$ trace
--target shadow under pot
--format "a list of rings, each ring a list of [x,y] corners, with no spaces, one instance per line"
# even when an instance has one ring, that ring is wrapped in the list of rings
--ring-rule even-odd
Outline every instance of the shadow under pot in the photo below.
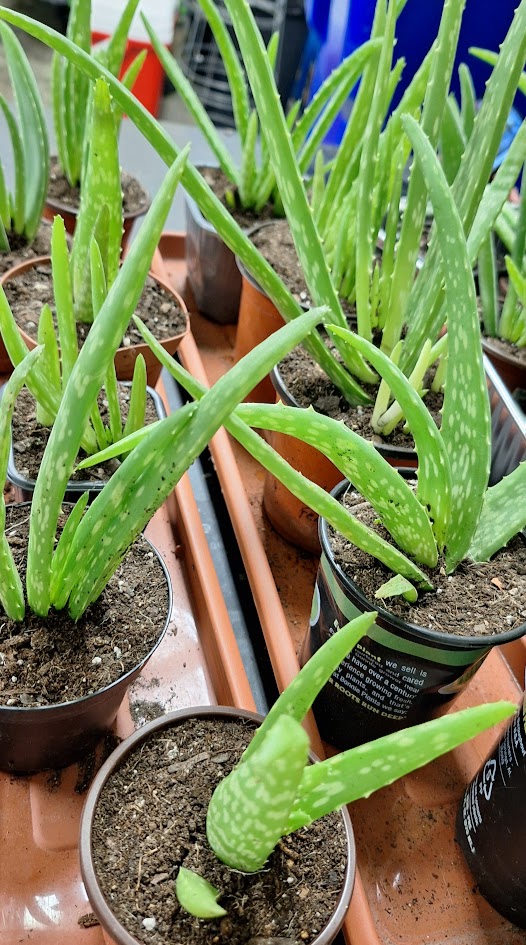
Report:
[[[193,293],[197,309],[202,315],[219,324],[235,324],[238,319],[241,289],[241,277],[235,261],[235,255],[223,241],[215,229],[203,216],[197,204],[189,195],[185,193],[185,210],[186,228],[185,251],[188,281]]]
[[[319,555],[321,549],[318,528],[318,515],[288,490],[284,484],[271,473],[267,471],[265,475],[263,497],[263,506],[272,525],[281,536],[293,544],[313,554]],[[341,480],[341,473],[331,460],[313,446],[281,432],[273,431],[270,435],[271,446],[287,461],[307,478],[327,491],[333,489]],[[417,456],[415,451],[406,447],[375,444],[376,448],[393,467],[417,468]],[[299,404],[287,387],[278,364],[270,373],[270,378],[277,396],[285,405],[300,408]]]
[[[79,212],[80,196],[80,191],[78,187],[71,187],[59,164],[58,160],[55,155],[51,158],[50,179],[50,189],[46,197],[43,212],[43,218],[52,222],[55,216],[60,215],[63,219],[66,232],[73,237]],[[133,226],[135,221],[146,214],[151,204],[151,198],[135,176],[123,171],[120,178],[124,197],[123,206],[123,231],[121,243],[122,253],[126,249]]]
[[[21,502],[32,500],[41,459],[52,428],[42,427],[35,418],[34,423],[25,427],[25,447],[23,451],[15,436],[17,405],[22,396],[24,404],[28,402],[31,395],[25,388],[19,395],[15,407],[15,413],[12,424],[12,438],[9,453],[7,469],[7,480],[17,489],[17,499]],[[69,480],[64,495],[64,502],[75,503],[82,493],[89,492],[88,504],[100,492],[119,465],[119,461],[115,459],[106,462],[97,467],[78,472],[76,478]],[[153,388],[147,386],[147,401],[155,413],[155,419],[165,419],[166,411],[162,399]],[[21,458],[21,462],[34,466],[33,476],[17,463],[17,456]],[[34,455],[28,457],[26,451],[34,441],[36,445]],[[123,382],[119,385],[128,390],[131,390],[131,382]],[[0,399],[3,395],[5,384],[0,389]],[[28,421],[27,411],[23,420]],[[97,477],[97,473],[101,473],[103,477]],[[126,420],[125,413],[122,421]],[[82,458],[86,455],[81,453]]]
[[[526,822],[524,816],[524,800],[526,793],[526,695],[523,702],[499,743],[465,791],[457,816],[456,837],[467,863],[481,893],[499,913],[521,928],[526,928]]]
[[[30,350],[36,346],[37,327],[42,307],[46,302],[54,309],[54,299],[50,257],[41,257],[24,262],[7,272],[0,279],[21,335]],[[173,355],[190,327],[186,305],[180,295],[168,284],[153,273],[149,273],[136,310],[168,354]],[[154,387],[159,378],[162,367],[159,361],[131,322],[121,345],[115,355],[115,367],[118,380],[132,381],[135,362],[140,353],[145,359],[148,385]],[[2,340],[0,338],[0,373],[9,373],[12,369],[11,362]],[[79,345],[89,330],[89,325],[77,322]]]
[[[130,684],[136,679],[165,635],[172,612],[172,586],[165,564],[153,544],[140,535],[100,596],[75,623],[65,611],[51,610],[47,617],[38,617],[27,609],[23,621],[12,621],[3,616],[0,643],[2,654],[2,685],[0,712],[0,770],[15,774],[29,774],[48,769],[62,768],[79,761],[94,748],[113,723]],[[19,571],[24,569],[27,525],[31,506],[24,503],[6,506],[6,531]],[[61,528],[68,517],[66,512],[58,523]]]
[[[323,739],[340,749],[345,749],[429,719],[435,709],[462,691],[493,647],[517,639],[526,633],[526,623],[520,618],[521,594],[514,598],[516,612],[515,627],[484,636],[482,620],[488,608],[487,597],[481,594],[482,618],[461,612],[456,627],[459,632],[448,632],[419,625],[417,605],[407,605],[415,616],[409,620],[389,611],[371,593],[370,600],[347,571],[370,573],[376,563],[371,557],[369,568],[360,557],[358,567],[353,564],[343,567],[336,559],[330,528],[324,519],[319,521],[322,552],[315,585],[309,629],[304,642],[302,662],[306,662],[333,633],[350,620],[364,612],[378,611],[376,622],[335,672],[314,703],[314,714]],[[432,594],[428,602],[439,602],[445,611],[433,615],[438,624],[448,622],[448,595],[444,590],[441,595]],[[457,611],[474,587],[465,588],[465,597],[460,583],[451,585]],[[331,493],[342,501],[350,486],[349,481],[343,481]],[[526,545],[518,538],[522,568],[526,563]],[[390,577],[387,572],[378,576],[378,587]],[[491,587],[492,570],[488,574],[484,589]],[[430,624],[428,609],[423,608],[419,611]]]
[[[157,945],[227,943],[303,941],[312,945],[328,945],[335,940],[350,903],[355,873],[355,845],[349,816],[346,808],[286,837],[274,850],[261,872],[249,873],[231,870],[217,859],[206,839],[206,812],[214,788],[233,768],[263,717],[251,712],[225,707],[199,707],[172,712],[145,725],[120,744],[98,772],[90,788],[83,811],[80,832],[80,859],[82,876],[90,903],[108,941],[117,945],[147,945],[154,929]],[[166,887],[172,886],[180,866],[195,870],[221,892],[220,903],[229,913],[223,918],[202,921],[186,914]],[[145,819],[136,815],[147,799],[147,838],[144,833]],[[147,849],[148,857],[137,874],[137,862]],[[270,937],[254,935],[258,929],[271,930]],[[151,883],[154,876],[165,876],[165,880]],[[118,850],[131,851],[131,855],[121,856]],[[276,889],[281,890],[277,907]],[[156,790],[152,793],[152,771]]]

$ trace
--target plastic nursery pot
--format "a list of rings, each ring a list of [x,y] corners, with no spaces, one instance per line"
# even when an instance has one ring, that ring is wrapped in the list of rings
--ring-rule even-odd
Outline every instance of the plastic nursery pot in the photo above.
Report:
[[[235,256],[219,235],[215,229],[202,215],[197,203],[185,193],[186,238],[185,245],[187,275],[195,300],[198,311],[211,320],[220,324],[232,324],[237,322],[239,309],[241,289],[241,277],[235,262]]]
[[[168,596],[167,614],[157,639],[147,654],[130,670],[113,682],[101,689],[76,700],[48,706],[28,707],[0,705],[0,770],[16,774],[29,774],[48,769],[63,768],[78,761],[91,751],[104,734],[112,725],[129,686],[137,678],[165,635],[171,616],[173,595],[170,577],[161,555],[143,535],[143,540],[147,541],[164,574]],[[21,503],[17,508],[28,510],[30,503]]]
[[[273,526],[280,535],[295,545],[314,554],[320,554],[320,542],[318,532],[318,515],[295,496],[275,477],[268,471],[265,476],[263,502],[266,514]],[[312,446],[285,434],[274,432],[270,435],[272,446],[296,469],[302,472],[307,478],[329,491],[341,481],[341,473],[327,457]],[[403,447],[374,444],[388,462],[395,467],[415,468],[418,462],[415,451]],[[288,406],[300,407],[298,403],[285,385],[278,366],[271,371],[270,378],[279,399]]]
[[[322,552],[315,585],[309,629],[304,644],[302,658],[304,662],[343,624],[366,611],[378,611],[377,620],[368,633],[337,669],[314,703],[314,713],[322,738],[342,750],[428,719],[436,707],[461,691],[472,677],[493,647],[520,638],[526,631],[526,623],[488,638],[481,635],[465,636],[440,632],[405,621],[383,609],[378,600],[369,601],[358,587],[338,565],[332,552],[327,521],[320,519],[319,527]],[[350,484],[346,479],[331,492],[337,498],[342,497]]]
[[[12,440],[9,453],[7,472],[7,479],[17,488],[20,501],[31,501],[35,486],[35,480],[25,475],[17,468],[15,455],[16,451],[16,443]],[[81,494],[87,491],[90,495],[88,503],[92,501],[105,485],[105,480],[69,480],[64,496],[64,502],[75,503]],[[167,416],[163,401],[157,392],[152,387],[147,387],[147,395],[152,400],[158,420]],[[125,386],[130,387],[132,382],[121,382]],[[2,397],[5,385],[0,388],[0,398]]]
[[[205,706],[172,712],[145,725],[120,744],[99,770],[88,793],[81,820],[79,852],[82,877],[91,906],[102,927],[106,941],[118,945],[141,945],[148,940],[151,933],[141,928],[140,917],[137,921],[137,936],[122,925],[115,915],[111,905],[102,890],[94,861],[94,851],[97,841],[94,829],[98,804],[115,771],[133,755],[137,755],[140,765],[140,754],[149,738],[160,733],[167,733],[175,727],[193,719],[228,722],[237,719],[250,723],[261,723],[263,717],[255,713],[229,707]],[[351,899],[355,873],[355,849],[352,828],[348,813],[345,807],[340,813],[344,827],[347,859],[343,884],[335,909],[323,929],[317,930],[315,937],[310,939],[310,945],[328,945],[333,942],[342,924]],[[197,928],[201,924],[189,916],[189,929]],[[165,943],[161,933],[156,928],[156,941]],[[104,836],[110,835],[111,823],[104,826]],[[235,912],[231,913],[226,919],[235,925]],[[149,823],[149,830],[155,828],[155,824]],[[137,845],[141,844],[142,838],[138,836]],[[318,760],[311,754],[311,762]],[[214,926],[207,922],[207,929]],[[210,942],[214,934],[210,931]]]
[[[503,343],[497,344],[495,340],[487,337],[482,337],[482,345],[484,352],[491,363],[496,369],[500,377],[508,389],[512,393],[517,390],[526,391],[526,358],[521,362],[513,353],[513,346],[509,345],[510,353],[506,352],[506,347]]]
[[[456,837],[481,893],[498,912],[520,927],[526,928],[526,824],[524,816],[524,799],[526,788],[526,696],[521,707],[493,752],[467,788],[458,812]]]
[[[120,347],[117,351],[114,359],[117,378],[123,381],[131,381],[133,377],[134,364],[139,354],[143,355],[146,364],[147,382],[150,387],[154,387],[159,378],[162,366],[154,354],[146,343],[139,343]],[[189,329],[189,321],[187,308],[181,296],[168,284],[150,271],[149,276],[156,281],[165,293],[175,299],[177,305],[185,317],[185,329],[178,334],[160,341],[163,348],[171,355],[175,353],[182,339]],[[3,285],[20,277],[28,270],[35,267],[49,268],[49,276],[51,280],[51,261],[49,257],[38,257],[22,263],[5,273],[0,279],[0,284]],[[30,350],[36,346],[36,340],[21,329],[18,330]],[[3,373],[8,373],[13,369],[7,357],[7,365]],[[44,281],[47,275],[43,273]]]
[[[238,324],[234,354],[234,358],[236,362],[285,324],[284,320],[274,304],[246,269],[237,256],[236,260],[241,276],[241,295]],[[275,401],[275,393],[269,375],[256,385],[246,399],[252,401],[268,403]]]

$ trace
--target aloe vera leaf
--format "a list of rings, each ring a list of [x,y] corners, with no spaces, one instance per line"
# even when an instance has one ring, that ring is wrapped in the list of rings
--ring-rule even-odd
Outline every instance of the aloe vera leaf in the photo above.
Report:
[[[297,438],[314,447],[330,459],[342,474],[342,478],[348,478],[356,490],[368,500],[378,513],[384,525],[400,548],[420,563],[433,567],[437,561],[437,549],[427,512],[410,487],[394,468],[390,466],[373,445],[341,423],[317,413],[313,409],[303,410],[282,405],[246,404],[239,407],[235,414],[251,426],[278,431]]]
[[[420,247],[420,236],[426,212],[427,194],[420,168],[413,163],[408,187],[406,209],[402,221],[393,274],[389,303],[389,312],[382,336],[382,350],[389,354],[400,338],[405,320],[407,302],[414,279],[415,269]],[[437,38],[434,47],[434,56],[423,106],[421,126],[433,145],[437,146],[444,105],[450,81],[465,0],[445,0]]]
[[[470,47],[468,51],[472,55],[481,60],[493,66],[495,66],[498,60],[498,53],[490,50],[483,49],[479,47]],[[523,72],[518,82],[517,87],[519,91],[526,95],[526,73]]]
[[[481,302],[481,312],[485,334],[494,338],[497,332],[498,312],[495,244],[492,231],[482,245],[478,258],[478,272],[479,294]]]
[[[502,45],[497,63],[487,83],[485,93],[468,143],[452,188],[453,196],[459,211],[465,233],[470,234],[477,209],[492,171],[492,166],[500,144],[526,55],[526,0],[521,0],[507,35]],[[405,370],[412,365],[425,338],[435,337],[441,325],[440,307],[441,303],[440,285],[441,279],[437,247],[431,247],[416,285],[417,290],[408,301],[407,318],[409,329],[406,337],[401,367]],[[471,257],[470,262],[475,261],[480,247],[480,243]],[[483,232],[480,237],[481,243],[487,233]]]
[[[474,283],[462,223],[436,154],[415,121],[406,116],[404,124],[423,172],[432,202],[437,228],[438,244],[441,250],[448,322],[449,352],[442,418],[441,433],[450,460],[452,483],[452,503],[446,538],[446,570],[450,573],[466,554],[478,521],[488,480],[491,455],[491,417],[480,340],[480,329]]]
[[[92,79],[96,79],[101,75],[106,79],[112,95],[166,164],[170,165],[180,153],[172,138],[129,91],[124,88],[104,67],[62,35],[30,18],[7,8],[0,9],[0,20],[7,20],[48,45],[65,57]],[[301,313],[301,309],[281,280],[240,228],[213,193],[197,170],[188,161],[182,179],[183,186],[199,206],[202,213],[216,229],[226,244],[241,260],[274,303],[286,321],[295,318]],[[370,399],[329,352],[321,340],[316,336],[303,344],[351,403],[366,403]]]
[[[109,435],[105,432],[105,437],[99,441],[103,447],[108,440],[114,442],[119,440],[122,436],[123,432],[117,380],[114,360],[107,367],[104,384],[109,418]],[[97,241],[93,237],[90,248],[90,269],[92,296],[92,306],[94,317],[97,317],[107,296],[107,287],[102,256]],[[99,440],[102,422],[96,419],[96,433]],[[97,402],[95,403],[92,412],[92,418],[99,414]]]
[[[476,114],[476,94],[471,72],[466,63],[459,64],[459,78],[461,94],[461,113],[462,123],[466,139],[470,136],[472,131]]]
[[[219,890],[201,876],[181,866],[177,874],[175,889],[178,902],[185,911],[198,918],[209,919],[225,916],[227,911],[219,905],[217,901],[221,894]]]
[[[64,139],[68,155],[67,160],[70,175],[69,182],[73,187],[79,184],[81,175],[85,122],[90,92],[90,86],[87,77],[68,62],[63,68],[62,105],[58,119],[64,123]],[[90,16],[92,6],[83,0],[72,0],[68,19],[67,38],[89,55],[91,47]]]
[[[347,623],[329,637],[325,644],[317,650],[280,694],[270,709],[264,720],[256,731],[251,741],[243,753],[240,764],[245,763],[265,740],[279,718],[287,716],[299,723],[303,720],[313,704],[315,699],[332,674],[343,660],[353,649],[374,623],[377,613],[367,612]]]
[[[39,317],[37,341],[39,345],[43,347],[44,351],[41,361],[41,369],[45,373],[47,381],[54,388],[59,391],[61,387],[60,364],[59,351],[54,328],[52,312],[50,306],[45,304]],[[37,421],[44,426],[51,426],[55,417],[55,413],[46,411],[37,401],[36,412]]]
[[[231,155],[225,146],[214,124],[209,117],[207,111],[201,103],[191,84],[174,58],[159,41],[149,23],[144,19],[145,25],[153,47],[160,62],[167,76],[174,86],[216,157],[220,167],[228,179],[234,184],[238,184],[239,174]]]
[[[383,584],[375,593],[375,599],[386,599],[395,596],[402,596],[411,603],[415,603],[418,599],[418,592],[410,582],[401,575],[396,575]]]
[[[418,458],[418,475],[417,496],[423,506],[429,509],[429,514],[439,548],[443,547],[451,513],[452,492],[451,475],[448,452],[440,432],[420,397],[397,366],[384,354],[364,339],[349,332],[348,343],[359,348],[367,358],[371,360],[378,372],[388,383],[406,417],[412,433]]]
[[[506,255],[505,259],[508,276],[508,287],[500,315],[498,330],[499,337],[515,344],[515,324],[517,319],[521,313],[521,307],[518,303],[518,289],[522,289],[522,277],[519,269],[510,257]]]
[[[380,560],[396,572],[400,571],[424,589],[432,588],[426,576],[418,567],[395,548],[357,520],[335,499],[323,489],[311,482],[292,467],[238,416],[238,412],[249,408],[244,405],[238,408],[224,424],[229,433],[265,468],[286,484],[288,489],[358,547]],[[167,370],[195,399],[201,399],[206,389],[165,352],[140,319],[134,318],[145,340]],[[107,450],[101,457],[110,458]]]
[[[434,350],[437,346],[433,346],[428,339],[421,350],[420,356],[413,370],[407,379],[409,383],[421,397],[425,397],[424,382],[424,378],[427,371],[435,361],[438,355],[434,355]],[[395,400],[383,415],[379,415],[373,428],[375,432],[387,436],[392,433],[395,428],[403,418],[404,414],[402,409],[396,400]],[[448,344],[445,340],[443,344]]]
[[[301,141],[301,150],[298,157],[300,172],[306,174],[327,133],[343,107],[370,57],[378,56],[382,43],[378,40],[371,40],[360,46],[332,72],[317,92],[294,129],[292,139],[297,152]]]
[[[0,214],[0,253],[10,252],[10,247],[9,242],[4,223]],[[0,172],[1,177],[2,172]]]
[[[37,347],[27,355],[23,362],[16,366],[4,389],[0,404],[0,477],[2,482],[6,481],[8,459],[11,442],[11,422],[16,399],[28,376],[43,353],[43,348]],[[25,610],[23,588],[5,533],[5,501],[3,494],[0,503],[0,601],[8,617],[18,621],[24,618]]]
[[[51,92],[54,130],[59,164],[68,180],[70,180],[69,149],[66,139],[65,118],[65,103],[63,90],[66,70],[68,63],[57,52],[52,55],[51,70]]]
[[[62,386],[65,387],[78,355],[78,345],[73,307],[73,296],[66,231],[63,220],[58,214],[54,219],[52,226],[51,247],[52,273],[59,345],[61,353],[62,377]]]
[[[489,561],[492,555],[503,547],[526,526],[526,505],[524,501],[526,482],[526,463],[522,462],[515,470],[486,491],[482,512],[468,551],[468,558],[477,561]]]
[[[50,578],[50,595],[51,603],[54,604],[55,597],[62,584],[63,574],[69,552],[70,544],[80,521],[84,513],[89,497],[89,491],[82,493],[70,513],[57,543],[52,562]]]
[[[288,824],[288,833],[292,832],[343,805],[370,794],[449,751],[481,732],[516,713],[516,706],[510,702],[496,702],[462,710],[386,736],[344,752],[318,764],[306,767],[295,807]]]
[[[78,320],[92,321],[93,315],[89,274],[90,270],[90,244],[103,207],[107,207],[107,252],[104,257],[108,287],[113,284],[119,266],[122,232],[122,202],[121,179],[117,138],[109,89],[105,81],[101,78],[94,86],[92,123],[90,129],[90,148],[86,176],[83,182],[83,196],[76,226],[72,256],[72,275],[76,314]]]
[[[121,269],[83,345],[68,382],[42,461],[33,496],[28,552],[27,585],[28,602],[33,612],[45,615],[49,608],[49,578],[55,533],[61,503],[69,476],[74,464],[82,434],[109,366],[136,305],[149,269],[152,257],[177,186],[181,177],[188,150],[186,148],[168,172]]]
[[[48,185],[49,175],[49,146],[46,120],[41,96],[33,73],[25,53],[18,39],[9,27],[3,25],[0,30],[19,118],[20,130],[24,153],[24,160],[21,173],[26,175],[23,185],[25,203],[23,235],[30,241],[34,238],[39,226]]]
[[[136,11],[139,4],[139,0],[128,0],[124,7],[117,23],[113,30],[105,50],[105,65],[113,75],[117,76],[122,66],[129,32]]]
[[[93,588],[108,580],[131,543],[172,489],[181,476],[257,380],[265,376],[273,365],[311,330],[325,313],[317,308],[286,325],[251,351],[208,391],[197,405],[188,405],[192,410],[184,408],[154,427],[148,428],[148,434],[125,460],[90,507],[77,531],[71,552],[71,559],[75,582],[69,602],[69,614],[76,620],[92,598]],[[77,575],[75,565],[77,558],[83,562],[83,573]],[[187,420],[186,431],[178,435],[179,425]],[[97,533],[103,528],[104,545],[97,538]],[[122,496],[126,497],[125,509],[121,512]],[[136,240],[127,258],[131,259]],[[127,524],[123,528],[123,516]]]
[[[249,757],[230,772],[215,788],[208,806],[206,825],[208,842],[218,858],[232,868],[246,873],[260,870],[287,829],[287,825],[308,758],[309,740],[306,732],[294,718],[284,714],[277,721]]]
[[[250,114],[246,135],[243,147],[242,161],[239,179],[239,194],[241,205],[248,208],[254,204],[257,167],[256,160],[256,150],[259,124],[256,110],[252,110]]]
[[[9,246],[7,238],[7,234],[5,234],[5,228],[9,229],[11,225],[11,215],[10,196],[6,182],[4,168],[0,160],[0,221],[4,230],[5,238],[5,246],[1,246],[1,251],[9,251]]]
[[[25,225],[25,191],[27,174],[25,164],[25,157],[22,138],[16,122],[4,97],[0,94],[0,107],[4,115],[8,129],[13,153],[13,162],[15,170],[15,185],[14,198],[10,201],[11,205],[9,209],[10,224],[15,233],[23,235]]]
[[[123,86],[131,91],[145,63],[148,53],[147,49],[143,49],[137,54],[120,79]],[[124,114],[122,110],[114,102],[113,107],[113,112],[115,120],[117,135],[119,135],[121,125]]]
[[[147,383],[146,364],[143,356],[139,354],[135,362],[130,397],[127,420],[123,432],[123,438],[144,426],[145,422],[147,395]]]
[[[442,164],[448,183],[451,185],[455,178],[466,146],[467,140],[456,101],[453,97],[449,95],[445,106],[441,130],[441,144],[440,151]]]

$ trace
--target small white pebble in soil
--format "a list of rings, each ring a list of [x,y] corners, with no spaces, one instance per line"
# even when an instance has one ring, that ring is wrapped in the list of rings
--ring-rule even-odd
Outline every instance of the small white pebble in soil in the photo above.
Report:
[[[510,626],[514,623],[514,619],[512,615],[508,615],[505,617],[505,621],[508,626]]]
[[[13,682],[13,683],[17,682],[17,676],[15,675],[14,674],[11,678],[11,682]]]
[[[123,340],[123,347],[129,347],[131,344],[131,339],[127,336],[125,336]]]
[[[17,661],[17,665],[19,666],[23,666],[24,664],[24,663],[23,659],[18,659]]]
[[[144,918],[142,923],[144,928],[148,931],[154,931],[156,924],[156,920],[153,916]]]
[[[290,876],[289,876],[286,881],[289,884],[293,884],[294,882],[294,878]]]
[[[161,304],[160,309],[160,310],[162,314],[166,314],[170,311],[171,307],[171,305],[169,302],[165,302]]]
[[[116,659],[119,660],[121,659],[122,653],[121,649],[117,646],[113,647],[114,653]]]
[[[5,701],[7,706],[11,706],[14,705],[16,700],[12,698],[9,699]]]
[[[102,663],[102,658],[98,656],[94,656],[91,662],[93,666],[100,666]]]

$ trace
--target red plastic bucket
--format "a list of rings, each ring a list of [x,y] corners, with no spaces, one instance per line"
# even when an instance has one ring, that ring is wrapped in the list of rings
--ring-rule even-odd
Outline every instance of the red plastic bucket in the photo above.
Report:
[[[120,72],[119,79],[124,74],[135,58],[141,51],[146,50],[146,58],[142,68],[132,88],[132,92],[151,114],[157,115],[164,82],[164,71],[151,45],[145,42],[128,39],[123,62]],[[95,31],[91,33],[92,46],[109,38],[107,33]]]

